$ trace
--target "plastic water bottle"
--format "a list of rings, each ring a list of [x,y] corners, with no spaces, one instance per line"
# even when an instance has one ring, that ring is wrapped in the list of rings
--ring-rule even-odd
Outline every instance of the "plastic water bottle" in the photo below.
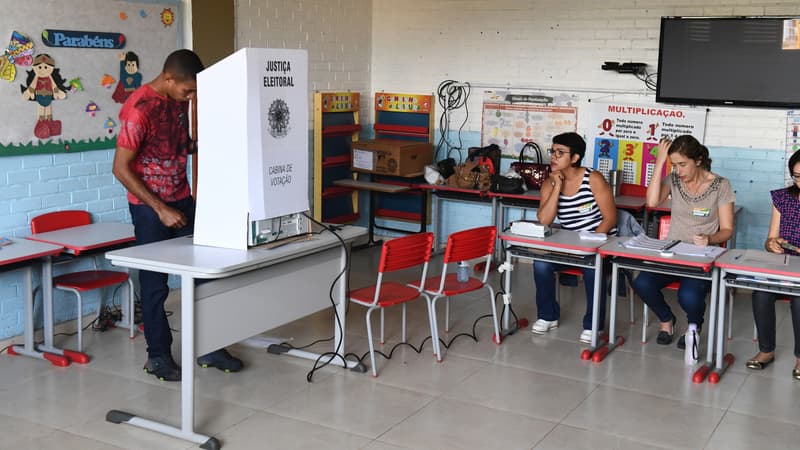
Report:
[[[464,261],[458,262],[457,270],[456,275],[457,273],[457,281],[461,283],[467,282],[469,279],[469,275],[468,271],[469,267],[468,263]]]
[[[688,327],[687,331],[685,335],[685,352],[684,359],[686,365],[691,365],[695,364],[698,360],[698,353],[697,330],[697,325],[691,322]]]

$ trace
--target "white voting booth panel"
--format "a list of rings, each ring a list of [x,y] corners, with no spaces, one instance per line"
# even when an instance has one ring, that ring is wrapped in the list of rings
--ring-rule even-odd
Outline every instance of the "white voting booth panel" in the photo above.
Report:
[[[198,192],[194,244],[239,249],[248,248],[248,228],[251,221],[263,220],[308,210],[308,66],[306,50],[243,48],[198,74]]]

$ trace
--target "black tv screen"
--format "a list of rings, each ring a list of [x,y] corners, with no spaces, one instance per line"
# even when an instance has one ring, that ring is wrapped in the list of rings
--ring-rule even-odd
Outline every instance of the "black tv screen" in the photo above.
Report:
[[[662,17],[659,52],[658,77],[656,95],[656,102],[687,104],[759,106],[790,108],[800,107],[800,17]]]

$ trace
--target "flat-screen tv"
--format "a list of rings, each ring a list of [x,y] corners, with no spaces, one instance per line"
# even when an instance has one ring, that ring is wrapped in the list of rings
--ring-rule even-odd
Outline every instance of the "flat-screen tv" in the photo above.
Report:
[[[756,106],[788,108],[800,108],[800,17],[762,17],[662,17],[661,22],[656,102],[667,103],[710,105]]]

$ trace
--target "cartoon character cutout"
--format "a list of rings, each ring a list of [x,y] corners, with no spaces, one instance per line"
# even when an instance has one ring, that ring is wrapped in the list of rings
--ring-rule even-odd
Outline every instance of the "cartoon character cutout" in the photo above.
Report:
[[[133,52],[123,52],[119,54],[120,60],[120,70],[119,81],[112,96],[113,100],[118,103],[124,103],[128,96],[141,86],[142,80],[142,76],[139,72],[139,57]]]
[[[67,88],[65,79],[61,77],[59,69],[55,67],[54,59],[49,55],[43,53],[35,56],[33,60],[32,69],[27,72],[26,84],[20,86],[23,100],[34,101],[38,102],[38,119],[34,128],[34,134],[37,138],[44,139],[61,134],[61,120],[53,120],[51,106],[52,101],[65,99]]]

